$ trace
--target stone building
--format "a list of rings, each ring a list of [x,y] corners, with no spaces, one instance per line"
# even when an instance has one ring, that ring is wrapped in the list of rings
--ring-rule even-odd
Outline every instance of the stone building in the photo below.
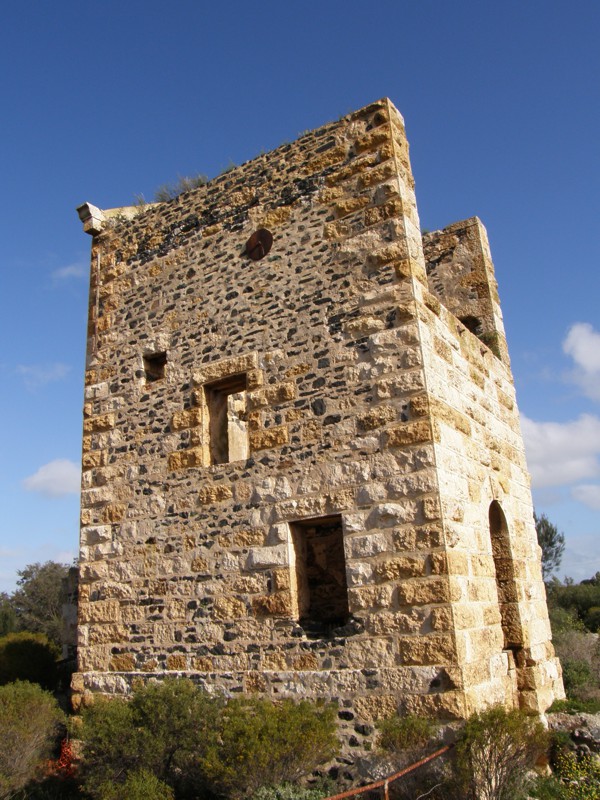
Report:
[[[553,653],[523,445],[496,284],[485,229],[476,217],[421,236],[403,119],[386,98],[259,157],[165,203],[102,211],[86,203],[78,210],[86,231],[93,236],[84,419],[78,665],[73,684],[77,703],[89,692],[126,693],[134,678],[186,674],[212,690],[337,699],[348,735],[359,736],[372,720],[396,709],[453,719],[496,701],[541,713],[562,691],[560,669]]]

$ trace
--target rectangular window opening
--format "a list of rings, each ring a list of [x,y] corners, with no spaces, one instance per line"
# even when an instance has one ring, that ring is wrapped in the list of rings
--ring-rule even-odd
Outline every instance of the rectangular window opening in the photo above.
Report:
[[[167,362],[167,352],[161,352],[159,353],[149,354],[143,357],[143,361],[145,376],[147,382],[154,382],[165,378],[165,366]]]
[[[204,386],[209,422],[210,464],[219,464],[248,459],[249,453],[247,423],[247,377],[245,372],[237,375],[233,375],[219,381]]]
[[[342,521],[341,514],[327,517],[300,521],[290,524],[293,548],[292,589],[293,601],[300,624],[307,630],[326,632],[331,628],[345,625],[349,620],[349,611]]]

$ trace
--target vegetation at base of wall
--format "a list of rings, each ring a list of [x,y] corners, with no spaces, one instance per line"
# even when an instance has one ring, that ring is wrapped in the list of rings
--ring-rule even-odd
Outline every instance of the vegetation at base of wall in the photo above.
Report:
[[[578,755],[573,749],[572,743],[568,734],[555,734],[551,754],[552,775],[537,778],[530,787],[529,795],[537,800],[600,800],[600,761],[592,755]]]
[[[249,800],[319,800],[336,792],[334,784],[331,781],[327,782],[321,782],[317,787],[304,787],[297,784],[289,783],[284,783],[277,786],[262,787],[253,794]]]
[[[378,721],[377,726],[379,733],[378,745],[380,749],[388,753],[396,753],[400,751],[416,749],[424,749],[431,740],[435,737],[437,728],[432,720],[414,715],[400,716],[395,715]]]
[[[307,701],[296,703],[288,699],[276,704],[259,698],[242,697],[233,699],[228,702],[219,720],[217,730],[202,760],[202,769],[211,786],[224,796],[235,798],[249,797],[262,787],[295,782],[307,775],[319,765],[331,759],[337,750],[335,707],[328,705],[319,706]]]
[[[285,701],[276,704],[256,697],[237,697],[230,700],[206,694],[189,680],[173,678],[136,687],[130,701],[98,697],[73,732],[82,739],[81,765],[74,781],[71,769],[57,770],[60,760],[47,762],[48,751],[56,739],[61,716],[52,697],[35,685],[15,683],[0,689],[0,735],[5,746],[0,752],[0,781],[17,760],[6,746],[7,736],[1,722],[10,730],[24,722],[24,732],[16,745],[19,757],[34,752],[9,791],[1,784],[0,800],[77,800],[199,800],[319,800],[342,789],[331,783],[303,787],[302,780],[336,753],[335,707]],[[411,800],[425,796],[432,800],[519,800],[527,795],[538,800],[599,800],[600,768],[597,760],[576,755],[568,734],[554,734],[551,748],[554,776],[536,778],[530,770],[539,755],[549,750],[550,736],[536,719],[516,710],[494,707],[470,717],[459,734],[455,751],[420,768],[390,786],[392,800]],[[379,723],[381,753],[411,753],[408,764],[424,755],[435,736],[436,726],[431,720],[410,716],[390,718]],[[48,730],[43,709],[30,710],[31,701],[41,698],[50,705],[49,732],[37,751],[23,739],[32,731]],[[2,692],[18,697],[9,714],[3,713]],[[47,778],[35,778],[41,764],[46,766]]]
[[[19,681],[0,687],[0,798],[10,798],[34,779],[43,767],[55,744],[63,721],[63,716],[54,698],[37,685],[23,681]]]
[[[484,712],[473,714],[466,722],[456,747],[456,780],[463,790],[463,797],[475,800],[516,800],[525,796],[527,789],[527,770],[532,768],[539,756],[547,751],[549,744],[549,734],[539,721],[518,710],[508,711],[500,706],[494,706]]]
[[[77,735],[83,740],[82,780],[91,797],[103,800],[105,787],[109,785],[121,786],[130,774],[144,769],[173,788],[181,782],[181,775],[193,775],[198,758],[202,757],[215,728],[224,703],[218,698],[212,698],[199,690],[188,680],[169,679],[160,684],[154,683],[138,688],[130,700],[100,698],[83,713],[83,724]]]
[[[100,787],[98,796],[105,800],[152,800],[174,800],[175,795],[172,788],[163,781],[159,780],[152,772],[146,769],[140,769],[129,773],[122,784],[106,783]]]
[[[43,634],[37,633],[20,632],[6,635],[0,639],[0,685],[8,684],[18,680],[27,681],[38,684],[45,689],[55,689],[57,680],[57,660],[60,654],[56,645]]]
[[[390,785],[390,796],[396,800],[414,800],[418,797],[426,797],[430,800],[520,800],[528,795],[531,784],[530,771],[539,756],[547,751],[550,741],[548,733],[537,719],[517,710],[507,711],[504,707],[496,706],[470,716],[459,733],[454,750],[407,775]],[[420,741],[415,749],[420,753],[409,760],[412,761],[425,754],[427,742],[427,725],[432,726],[429,720],[394,718],[378,724],[380,730],[402,731],[402,735],[381,750],[386,753],[395,752],[398,745],[403,748],[411,746],[411,731]]]
[[[286,700],[277,704],[253,697],[236,698],[226,701],[221,697],[208,695],[187,679],[168,679],[161,683],[152,683],[136,689],[130,701],[100,698],[83,713],[83,722],[77,733],[83,742],[81,775],[84,788],[95,800],[113,800],[110,792],[119,790],[125,796],[125,782],[141,770],[149,781],[149,775],[171,787],[177,798],[197,797],[199,791],[210,797],[247,798],[264,786],[277,786],[286,782],[294,783],[334,755],[337,749],[335,711],[332,706],[320,706],[304,701],[297,704]]]

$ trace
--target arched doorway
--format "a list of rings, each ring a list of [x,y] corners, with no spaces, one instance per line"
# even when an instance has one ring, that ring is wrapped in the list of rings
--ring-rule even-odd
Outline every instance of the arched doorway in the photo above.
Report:
[[[489,506],[489,525],[493,557],[495,566],[497,590],[502,629],[504,640],[503,649],[512,651],[518,666],[517,656],[523,645],[523,632],[519,607],[514,565],[510,544],[508,527],[505,515],[499,503],[495,499]]]

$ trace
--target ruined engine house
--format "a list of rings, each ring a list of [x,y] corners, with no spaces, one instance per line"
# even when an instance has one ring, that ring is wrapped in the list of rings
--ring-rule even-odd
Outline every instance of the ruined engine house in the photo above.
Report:
[[[134,678],[184,674],[213,690],[338,700],[347,732],[397,709],[458,719],[494,701],[542,713],[563,690],[552,648],[528,476],[496,283],[485,230],[476,217],[421,235],[402,116],[386,98],[236,168],[169,202],[104,211],[87,204],[78,209],[86,231],[93,236],[84,417],[78,664],[73,686],[78,703],[88,692],[127,693]]]

